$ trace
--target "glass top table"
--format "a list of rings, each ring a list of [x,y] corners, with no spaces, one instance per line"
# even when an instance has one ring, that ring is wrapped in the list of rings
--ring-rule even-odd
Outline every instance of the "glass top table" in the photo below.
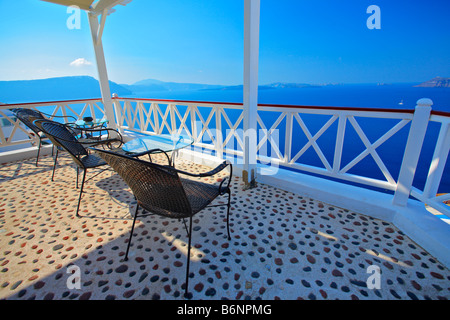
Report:
[[[106,119],[99,119],[88,121],[85,119],[81,119],[83,120],[78,120],[71,124],[71,125],[76,126],[82,128],[89,128],[102,127],[106,127],[109,121]]]
[[[162,152],[154,149],[162,150],[167,153],[175,151],[189,146],[193,144],[194,140],[190,136],[184,135],[172,134],[174,135],[166,134],[157,135],[141,137],[131,140],[123,145],[122,148],[125,152],[130,153],[141,153],[145,154],[146,151],[156,150],[150,153],[157,153]]]
[[[67,123],[66,125],[74,129],[74,132],[81,138],[92,138],[94,137],[99,138],[105,131],[102,129],[106,129],[109,122],[108,120],[103,118],[94,120],[90,117],[86,117],[76,121],[72,123]]]

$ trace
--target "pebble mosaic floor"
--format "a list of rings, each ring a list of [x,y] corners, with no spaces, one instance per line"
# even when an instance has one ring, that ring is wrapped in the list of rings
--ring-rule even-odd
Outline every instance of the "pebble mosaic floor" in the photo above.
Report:
[[[193,245],[189,286],[192,300],[297,299],[321,300],[326,299],[375,299],[380,300],[417,299],[448,299],[450,295],[450,272],[443,265],[391,224],[314,200],[260,184],[256,188],[244,191],[239,178],[233,178],[232,204],[230,225],[232,240],[228,241],[226,236],[225,207],[207,208],[195,216],[192,241]],[[75,186],[75,170],[68,156],[62,156],[56,171],[55,182],[50,181],[53,160],[50,156],[41,158],[39,167],[34,166],[34,159],[2,164],[0,170],[0,299],[72,300],[183,299],[186,259],[187,236],[182,222],[155,216],[138,219],[128,261],[123,261],[132,223],[130,212],[134,212],[134,197],[119,176],[108,170],[87,181],[81,205],[82,218],[75,218],[75,212],[79,191]],[[183,170],[202,172],[211,169],[178,161],[177,166]],[[218,184],[224,174],[204,180]],[[88,178],[94,175],[96,170],[88,171]],[[226,202],[225,196],[214,203]]]

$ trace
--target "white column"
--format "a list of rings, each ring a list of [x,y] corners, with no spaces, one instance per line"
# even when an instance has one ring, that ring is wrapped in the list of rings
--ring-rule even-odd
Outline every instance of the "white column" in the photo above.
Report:
[[[424,98],[417,101],[417,104],[412,121],[408,138],[402,163],[396,189],[393,200],[393,204],[401,206],[406,206],[410,193],[415,173],[422,148],[423,143],[427,129],[431,111],[432,100]]]
[[[244,132],[244,154],[243,159],[244,165],[243,178],[247,188],[254,185],[256,177],[257,132],[257,116],[258,94],[258,73],[259,51],[259,37],[260,15],[260,0],[245,0],[244,7],[244,75],[243,98],[244,116],[243,120]]]
[[[117,125],[115,119],[115,113],[110,90],[106,64],[105,59],[101,37],[106,17],[106,12],[104,12],[102,18],[101,25],[99,24],[98,17],[90,13],[88,13],[89,22],[95,54],[101,92],[103,104],[106,116],[109,121],[109,127],[117,129]]]

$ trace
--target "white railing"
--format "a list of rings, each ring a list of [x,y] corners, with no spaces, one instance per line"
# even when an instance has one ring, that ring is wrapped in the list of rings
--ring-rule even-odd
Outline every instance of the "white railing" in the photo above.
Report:
[[[281,167],[350,182],[388,191],[394,193],[394,203],[401,205],[405,205],[409,195],[450,216],[450,209],[443,202],[450,199],[448,194],[436,196],[443,175],[449,149],[449,129],[450,113],[430,114],[431,101],[424,99],[424,105],[417,106],[415,110],[371,109],[357,108],[317,107],[266,105],[258,105],[258,130],[257,159],[262,163],[275,167]],[[243,104],[143,99],[116,98],[114,102],[119,126],[123,129],[145,134],[182,133],[191,135],[194,139],[194,145],[202,150],[208,150],[218,157],[242,162],[244,144],[243,119]],[[423,192],[411,186],[419,158],[423,139],[429,122],[442,126],[437,138],[435,152],[430,167],[427,181]],[[364,167],[367,160],[371,161],[380,174],[376,177],[368,175]],[[348,142],[356,140],[363,146],[360,150],[355,150]],[[392,149],[383,157],[378,150],[383,147]],[[302,160],[308,154],[316,158],[314,163]],[[370,134],[374,126],[379,126],[376,138]],[[394,167],[390,162],[397,155],[397,163]],[[321,138],[327,141],[325,146],[318,143]],[[394,140],[396,144],[389,146],[390,140]],[[318,117],[322,118],[319,125],[317,121]],[[351,171],[359,166],[359,170]]]
[[[450,146],[450,113],[431,112],[425,101],[425,105],[417,106],[415,110],[406,110],[263,105],[258,106],[257,159],[268,167],[299,171],[391,192],[396,204],[405,205],[409,195],[446,214],[450,216],[449,206],[443,203],[450,199],[449,193],[436,195],[444,178],[448,184],[448,177],[443,177]],[[243,129],[243,104],[122,98],[113,98],[117,124],[120,130],[152,135],[166,133],[188,134],[194,137],[194,150],[242,163],[245,133]],[[74,116],[79,119],[86,115],[97,118],[106,116],[100,99],[7,105],[0,105],[0,155],[1,147],[28,143],[37,140],[19,122],[8,114],[6,110],[17,107],[32,108],[55,115]],[[428,126],[438,127],[438,133],[432,142],[434,153],[427,167],[428,173],[424,185],[417,187],[412,185],[422,146],[422,141]],[[17,131],[27,132],[26,139],[13,139]],[[368,163],[375,169],[366,171]],[[9,130],[5,130],[5,124],[10,124]],[[375,171],[379,171],[379,175],[370,175]]]
[[[444,170],[448,160],[450,145],[450,115],[438,113],[430,116],[430,121],[440,124],[440,128],[433,155],[429,169],[425,185],[422,191],[412,186],[411,193],[412,196],[427,204],[450,217],[449,210],[449,206],[444,204],[450,200],[450,192],[444,193],[439,195],[437,194],[440,184],[443,179],[449,180],[450,178],[448,174],[444,176]]]
[[[67,122],[72,121],[68,117],[74,117],[79,120],[88,115],[96,119],[105,117],[105,113],[101,99],[91,99],[89,100],[82,100],[60,101],[34,103],[12,104],[0,105],[0,147],[7,147],[26,145],[30,143],[35,144],[39,142],[39,139],[17,119],[8,109],[21,108],[26,108],[40,111],[50,115],[49,118],[56,121]],[[55,118],[54,116],[63,116],[67,118]],[[3,150],[0,148],[0,154]]]

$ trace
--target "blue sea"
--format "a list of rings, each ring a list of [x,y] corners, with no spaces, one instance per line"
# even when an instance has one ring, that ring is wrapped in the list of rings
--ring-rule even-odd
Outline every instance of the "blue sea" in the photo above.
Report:
[[[376,108],[413,109],[420,98],[430,98],[433,102],[432,110],[450,112],[450,88],[436,88],[414,87],[414,84],[404,83],[405,84],[376,85],[372,84],[344,85],[334,85],[313,87],[265,89],[259,91],[258,102],[262,104],[320,106]],[[242,103],[242,88],[222,90],[204,90],[182,91],[142,92],[137,96],[128,96],[135,98],[145,98],[221,102],[231,102]],[[376,149],[394,179],[398,178],[404,150],[399,150],[398,145],[404,146],[408,135],[409,124]],[[413,185],[421,190],[424,186],[440,126],[432,122],[429,126]],[[399,120],[359,118],[357,120],[370,142],[373,143],[396,124]],[[347,124],[341,168],[351,161],[360,153],[365,150],[365,146],[351,125]],[[327,160],[332,166],[334,153],[337,124],[337,120],[317,141]],[[382,173],[370,154],[348,172],[354,174],[384,179]],[[303,115],[302,118],[313,135],[329,120],[330,116],[319,116]],[[304,146],[307,141],[300,129],[294,127],[292,152],[294,156]],[[311,146],[298,161],[304,164],[324,166]],[[439,192],[450,192],[450,161],[447,161]],[[267,128],[273,124],[279,114],[266,112],[261,116]],[[283,121],[278,128],[283,136],[285,127]],[[280,150],[284,150],[284,141],[280,140],[279,145]],[[230,120],[235,117],[230,110]],[[209,115],[205,113],[204,120]],[[270,156],[270,145],[268,153]]]
[[[320,106],[357,107],[413,109],[420,98],[430,98],[433,102],[433,110],[445,111],[450,112],[450,88],[436,88],[416,87],[411,83],[378,85],[370,84],[336,85],[298,88],[288,88],[266,89],[259,91],[258,99],[259,103],[266,104],[278,104]],[[243,98],[241,89],[228,89],[226,90],[205,90],[148,92],[140,93],[138,96],[132,95],[128,97],[184,100],[220,102],[233,102],[242,103]],[[403,105],[399,105],[402,101]]]
[[[433,102],[432,110],[450,112],[450,88],[434,88],[416,87],[411,83],[380,85],[373,84],[333,85],[312,87],[264,89],[259,91],[258,102],[262,104],[346,107],[413,109],[420,98],[430,98]],[[193,101],[226,102],[242,103],[243,98],[242,87],[233,89],[199,90],[182,91],[139,92],[139,94],[122,97],[163,99]],[[397,179],[404,151],[398,145],[404,146],[408,135],[409,124],[376,149],[394,179]],[[414,186],[422,190],[425,183],[435,144],[440,127],[437,123],[430,123],[414,180]],[[396,124],[398,120],[359,118],[357,120],[370,142],[373,143]],[[351,125],[347,123],[341,168],[351,161],[366,148],[358,136]],[[334,153],[337,125],[337,120],[317,141],[327,160],[332,166]],[[384,179],[372,156],[368,155],[348,172],[358,175]],[[303,120],[313,135],[329,120],[329,116],[302,115]],[[303,132],[298,127],[293,129],[293,140],[292,155],[296,154],[307,142]],[[298,161],[304,164],[323,166],[314,150],[311,146]],[[450,162],[448,159],[441,183],[439,192],[450,192]],[[262,111],[261,116],[267,128],[271,127],[279,114]],[[285,125],[284,120],[278,128],[280,132],[279,150],[284,151],[284,144],[283,137]],[[101,95],[85,97],[81,91],[78,96],[70,97],[72,99],[97,98]],[[60,100],[62,97],[44,96],[41,101]],[[231,121],[235,121],[238,115],[230,111],[228,115]],[[34,101],[32,97],[26,97],[20,96],[21,101]],[[204,120],[210,113],[205,111]],[[180,114],[184,114],[184,110],[180,110]],[[267,155],[271,155],[270,147]]]

